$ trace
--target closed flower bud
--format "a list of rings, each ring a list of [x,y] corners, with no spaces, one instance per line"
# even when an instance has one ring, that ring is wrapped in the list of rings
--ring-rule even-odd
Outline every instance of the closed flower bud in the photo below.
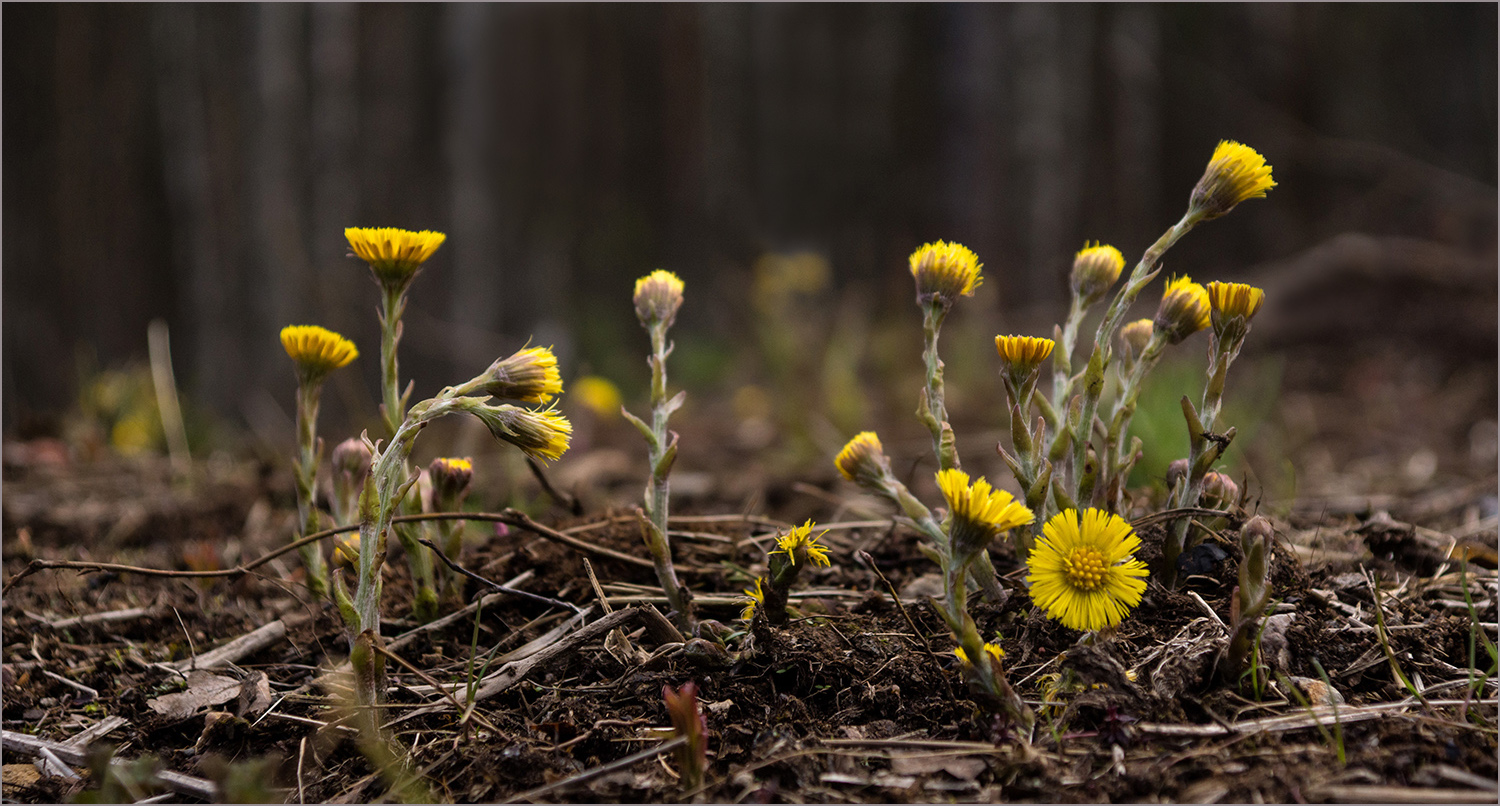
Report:
[[[909,258],[910,270],[915,280],[919,303],[926,304],[936,301],[946,307],[951,306],[959,296],[972,296],[976,288],[982,284],[981,266],[974,252],[960,244],[940,241],[921,246]]]
[[[1264,157],[1249,147],[1234,141],[1220,141],[1204,174],[1195,187],[1190,198],[1190,212],[1199,216],[1204,220],[1209,220],[1226,214],[1241,202],[1251,198],[1263,198],[1268,190],[1276,185],[1271,176],[1271,166],[1267,165]]]
[[[674,322],[679,309],[683,303],[684,283],[673,273],[659,269],[637,280],[633,297],[636,313],[641,324],[648,329],[655,326],[670,327]]]
[[[1194,333],[1207,328],[1210,324],[1209,297],[1203,286],[1193,282],[1187,275],[1167,282],[1154,322],[1155,329],[1163,334],[1170,344],[1178,344]]]
[[[1187,477],[1190,465],[1188,459],[1178,459],[1171,462],[1168,467],[1166,474],[1166,486],[1169,491],[1175,488],[1179,483],[1183,483]]]
[[[454,511],[460,507],[469,490],[473,475],[472,459],[466,458],[454,458],[443,457],[432,460],[426,472],[431,483],[431,500],[430,504],[432,511]]]
[[[1138,360],[1144,352],[1153,334],[1154,324],[1152,319],[1141,319],[1124,325],[1119,332],[1119,337],[1124,351],[1131,361]]]
[[[359,494],[371,467],[372,453],[368,445],[361,439],[349,438],[338,444],[331,454],[334,493],[332,501],[335,516],[341,525],[353,523],[357,518],[356,507]]]
[[[1118,279],[1124,267],[1125,259],[1118,249],[1109,245],[1088,246],[1076,253],[1070,279],[1071,288],[1076,295],[1087,304],[1097,301]]]
[[[426,230],[415,232],[397,228],[346,228],[345,234],[353,253],[368,264],[376,280],[387,290],[398,292],[404,290],[425,263],[445,240],[445,234]]]
[[[1216,471],[1210,471],[1204,476],[1202,493],[1200,497],[1200,505],[1210,509],[1225,510],[1238,504],[1240,493],[1238,485],[1226,474]]]

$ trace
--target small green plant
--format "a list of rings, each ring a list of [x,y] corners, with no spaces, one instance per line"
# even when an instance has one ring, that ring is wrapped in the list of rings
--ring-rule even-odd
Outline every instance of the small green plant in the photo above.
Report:
[[[752,621],[756,614],[763,614],[770,624],[784,624],[787,620],[787,602],[791,587],[802,569],[810,564],[829,567],[828,548],[817,541],[823,533],[812,535],[814,523],[809,519],[804,525],[792,528],[777,540],[777,547],[767,554],[768,573],[765,578],[756,577],[754,589],[745,590],[747,598],[742,616],[743,620]]]
[[[1269,576],[1273,530],[1268,520],[1258,516],[1245,524],[1240,531],[1240,543],[1242,558],[1239,569],[1239,583],[1233,594],[1231,609],[1231,639],[1218,659],[1217,669],[1220,680],[1235,681],[1242,677],[1242,668],[1253,647],[1258,648],[1259,638],[1258,621],[1268,604],[1270,593]]]
[[[640,520],[644,541],[652,557],[659,583],[663,587],[673,618],[685,634],[692,634],[694,624],[690,591],[677,580],[668,533],[669,475],[677,455],[678,435],[668,429],[669,416],[684,403],[686,392],[680,392],[669,399],[666,394],[667,382],[666,360],[674,348],[666,337],[683,302],[684,283],[675,275],[663,270],[657,270],[637,281],[633,296],[637,318],[649,334],[652,351],[648,360],[652,371],[651,392],[652,421],[649,425],[622,408],[622,413],[641,432],[647,443],[651,471],[645,492],[645,508]]]
[[[706,720],[699,706],[696,683],[689,681],[675,691],[669,686],[663,686],[663,699],[676,737],[687,740],[677,751],[676,755],[684,791],[690,792],[701,787],[707,764],[707,729]]]

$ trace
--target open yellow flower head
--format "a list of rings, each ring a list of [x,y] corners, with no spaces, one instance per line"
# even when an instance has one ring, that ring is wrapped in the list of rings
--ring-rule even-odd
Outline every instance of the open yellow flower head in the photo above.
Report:
[[[961,556],[984,549],[1001,532],[1032,523],[1035,517],[1032,511],[1006,491],[994,489],[990,483],[981,477],[971,485],[968,474],[954,467],[936,473],[937,483],[948,504],[950,512],[948,525],[955,556]]]
[[[742,592],[748,597],[744,600],[741,620],[748,621],[752,620],[757,609],[764,607],[765,597],[762,586],[762,580],[757,578],[753,589],[747,588]]]
[[[684,282],[671,272],[658,269],[636,281],[633,297],[634,306],[639,320],[643,326],[649,329],[654,326],[671,327],[684,299]]]
[[[847,443],[834,460],[836,466],[845,479],[859,483],[863,486],[877,485],[889,470],[889,460],[884,456],[882,444],[874,432],[865,431],[858,434]]]
[[[533,403],[546,403],[563,390],[557,359],[550,348],[533,347],[523,349],[508,357],[496,360],[485,373],[484,380],[475,390],[494,397]]]
[[[620,417],[620,411],[623,401],[621,392],[614,383],[600,376],[591,375],[578,378],[572,382],[570,400],[579,401],[599,418],[603,420],[614,420]]]
[[[985,643],[983,647],[984,653],[992,659],[992,663],[998,663],[1005,657],[1005,653],[1001,647],[997,644],[989,643]],[[956,647],[953,652],[965,666],[972,666],[972,663],[962,647]]]
[[[926,303],[936,300],[946,306],[953,304],[959,296],[972,296],[976,288],[982,284],[981,266],[975,253],[961,244],[939,240],[922,246],[912,253],[909,259],[911,273],[915,278],[919,303]]]
[[[1246,284],[1236,283],[1210,282],[1207,286],[1206,291],[1208,296],[1213,320],[1217,323],[1221,318],[1240,317],[1248,321],[1253,318],[1264,302],[1264,290]]]
[[[1155,329],[1164,334],[1170,344],[1178,344],[1194,333],[1210,326],[1210,313],[1208,293],[1202,285],[1192,282],[1190,277],[1185,275],[1167,282],[1154,322]]]
[[[416,276],[423,264],[445,242],[446,234],[426,230],[415,232],[397,228],[352,228],[345,229],[345,235],[355,255],[366,262],[381,285],[389,289],[401,290]]]
[[[1190,211],[1201,215],[1203,220],[1209,220],[1226,214],[1242,201],[1253,198],[1263,198],[1268,190],[1276,185],[1271,176],[1272,168],[1257,151],[1240,143],[1226,140],[1218,144],[1204,174],[1195,187],[1190,198]]]
[[[503,404],[498,406],[482,405],[466,408],[482,421],[496,438],[511,443],[533,458],[549,460],[556,460],[567,450],[572,434],[572,424],[553,407],[537,410]]]
[[[1080,299],[1087,301],[1098,300],[1118,279],[1125,264],[1125,259],[1119,250],[1113,246],[1096,244],[1091,247],[1086,243],[1084,248],[1076,253],[1071,274],[1071,287]]]
[[[1055,344],[1052,339],[1038,337],[1016,336],[995,336],[995,343],[998,354],[1008,365],[1024,374],[1038,366],[1052,354]]]
[[[1132,360],[1139,359],[1145,350],[1151,338],[1154,328],[1153,320],[1148,318],[1134,321],[1123,326],[1118,333],[1122,345]]]
[[[827,533],[827,529],[815,536],[811,532],[815,525],[810,518],[802,526],[794,527],[785,535],[778,538],[777,547],[772,553],[785,553],[793,566],[797,563],[799,556],[805,561],[809,561],[816,565],[827,567],[831,565],[828,555],[828,547],[818,542],[818,538]]]
[[[1146,586],[1147,567],[1133,556],[1141,544],[1128,522],[1114,514],[1090,508],[1081,515],[1075,510],[1065,510],[1049,520],[1028,559],[1030,596],[1048,615],[1074,630],[1097,630],[1118,624],[1140,601]]]
[[[286,352],[297,364],[302,377],[316,381],[324,377],[328,372],[347,365],[359,355],[353,342],[336,333],[318,326],[293,326],[282,328],[280,338]]]

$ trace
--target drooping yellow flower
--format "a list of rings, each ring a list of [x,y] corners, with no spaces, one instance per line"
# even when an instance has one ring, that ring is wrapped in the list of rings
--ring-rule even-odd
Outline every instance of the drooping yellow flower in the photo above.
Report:
[[[981,477],[970,486],[968,474],[953,467],[936,473],[937,483],[949,506],[949,532],[956,557],[983,549],[1001,532],[1032,523],[1035,517],[1032,511],[1006,491],[994,489],[990,483]]]
[[[1238,203],[1251,198],[1263,198],[1268,190],[1276,185],[1271,176],[1272,168],[1266,162],[1264,157],[1253,149],[1237,142],[1225,140],[1218,144],[1204,174],[1195,187],[1190,198],[1190,210],[1199,214],[1204,221],[1229,213]]]
[[[747,598],[743,603],[744,607],[740,618],[745,621],[752,620],[757,609],[764,607],[765,597],[762,586],[762,580],[757,578],[753,589],[748,588],[743,591]]]
[[[939,240],[922,246],[912,253],[909,259],[910,269],[915,279],[919,301],[925,303],[935,300],[950,306],[960,296],[972,296],[976,288],[982,284],[981,266],[975,253],[961,244]]]
[[[1147,567],[1132,556],[1141,544],[1128,522],[1111,513],[1089,507],[1082,515],[1071,509],[1059,513],[1043,526],[1043,536],[1036,544],[1028,559],[1030,596],[1048,615],[1073,630],[1096,630],[1118,624],[1140,601],[1146,586]]]
[[[572,431],[572,424],[553,407],[536,410],[504,404],[497,406],[484,405],[467,409],[482,421],[496,438],[509,442],[533,458],[552,460],[558,459],[568,448]]]
[[[863,484],[874,483],[883,477],[889,464],[883,453],[883,447],[877,435],[873,432],[866,431],[858,434],[847,443],[835,459],[835,464],[841,474],[845,479]]]
[[[1170,344],[1178,344],[1194,333],[1207,328],[1211,323],[1208,294],[1202,285],[1192,282],[1190,277],[1185,275],[1167,282],[1154,322],[1155,329],[1164,334]]]
[[[1005,653],[1001,647],[997,644],[989,643],[985,643],[983,647],[984,653],[990,656],[994,662],[999,662],[1005,657]],[[961,646],[954,649],[954,653],[966,667],[972,665],[964,649]]]
[[[444,233],[425,230],[417,232],[396,228],[352,228],[345,229],[345,235],[355,255],[366,262],[381,285],[389,289],[402,290],[416,275],[424,264],[447,238]]]
[[[280,333],[280,339],[288,355],[296,362],[303,377],[316,381],[324,377],[328,372],[347,365],[359,355],[353,342],[336,333],[318,326],[293,326],[284,327]]]
[[[658,325],[668,327],[672,325],[684,299],[684,282],[672,272],[658,269],[636,281],[633,297],[633,301],[638,318],[643,326],[649,328]]]
[[[1007,363],[1023,373],[1039,365],[1049,357],[1053,351],[1055,344],[1052,339],[1038,337],[1016,336],[995,336],[995,343],[998,354]]]
[[[523,349],[508,357],[496,360],[485,373],[484,381],[475,390],[497,398],[534,403],[546,403],[563,390],[557,359],[550,348],[532,347]]]
[[[1119,332],[1119,338],[1126,351],[1132,360],[1138,359],[1146,349],[1153,332],[1154,324],[1152,319],[1141,319],[1124,325]]]
[[[1223,317],[1242,317],[1247,321],[1253,318],[1264,302],[1264,290],[1243,283],[1226,283],[1214,281],[1208,284],[1206,290],[1211,308],[1212,316],[1215,321]]]
[[[1111,245],[1101,245],[1096,242],[1092,247],[1086,243],[1084,248],[1076,253],[1071,274],[1071,287],[1081,300],[1094,301],[1104,294],[1118,279],[1125,264],[1125,259],[1119,250]]]
[[[772,553],[785,553],[794,566],[800,554],[813,564],[827,567],[831,564],[828,555],[828,547],[818,542],[818,538],[827,533],[827,529],[817,535],[812,535],[811,531],[815,525],[810,518],[802,526],[794,527],[785,535],[778,538],[777,547]]]
[[[599,418],[605,420],[614,420],[619,418],[623,399],[618,387],[612,382],[600,376],[591,375],[579,378],[572,382],[570,396],[570,400],[579,401]]]

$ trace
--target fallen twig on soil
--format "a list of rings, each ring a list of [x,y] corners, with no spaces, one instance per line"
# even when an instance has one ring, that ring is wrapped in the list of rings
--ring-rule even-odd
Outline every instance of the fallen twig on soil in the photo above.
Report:
[[[1390,712],[1423,705],[1415,700],[1405,700],[1397,702],[1362,706],[1346,706],[1339,708],[1324,706],[1307,709],[1306,713],[1301,713],[1236,722],[1225,725],[1172,724],[1143,722],[1133,724],[1132,729],[1143,734],[1166,736],[1203,737],[1242,734],[1282,732],[1335,724],[1335,714],[1338,724],[1344,725],[1389,716],[1408,716]],[[1464,700],[1449,699],[1445,700],[1428,700],[1426,706],[1462,706]],[[1500,705],[1500,700],[1484,700],[1470,704]]]
[[[39,757],[48,752],[70,765],[83,766],[87,764],[87,750],[71,744],[52,742],[29,735],[3,730],[0,734],[0,744],[4,750]],[[175,792],[211,802],[217,801],[218,793],[216,785],[210,781],[162,769],[157,776],[165,786]],[[110,766],[123,767],[129,763],[125,759],[113,758]]]
[[[223,645],[215,649],[172,663],[172,667],[180,671],[216,668],[239,660],[285,638],[289,624],[287,619],[277,619]],[[292,619],[299,623],[308,617]]]
[[[678,737],[648,749],[552,783],[513,796],[500,803],[514,803],[533,800],[538,797],[578,785],[615,771],[629,767],[638,762],[658,756],[686,743],[687,739],[683,737]]]

